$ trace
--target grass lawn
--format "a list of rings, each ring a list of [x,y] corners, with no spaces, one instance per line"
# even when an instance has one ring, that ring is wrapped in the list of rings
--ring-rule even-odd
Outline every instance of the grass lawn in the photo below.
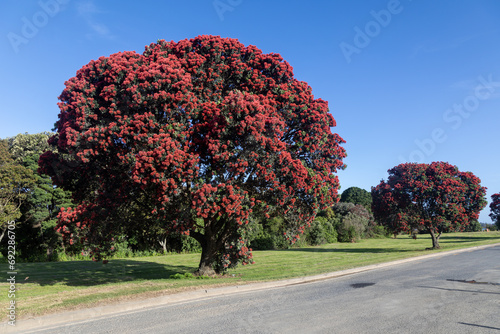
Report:
[[[244,284],[249,282],[274,280],[318,274],[400,259],[443,251],[495,243],[500,243],[500,232],[478,232],[474,233],[456,233],[444,234],[440,240],[441,250],[424,250],[432,245],[430,236],[420,235],[416,241],[401,235],[396,239],[373,239],[363,240],[357,243],[337,243],[313,247],[274,251],[254,251],[254,257],[256,264],[240,267],[230,271],[226,277],[207,279],[169,279],[171,274],[192,272],[196,270],[200,254],[171,254],[165,256],[113,259],[106,265],[89,261],[78,261],[35,263],[18,263],[16,279],[16,314],[19,319],[67,310],[89,307],[139,298],[146,298],[189,290],[228,285]],[[0,284],[0,306],[6,310],[9,302],[8,294],[9,286],[4,278]],[[6,277],[8,270],[7,264],[1,263],[0,269]]]

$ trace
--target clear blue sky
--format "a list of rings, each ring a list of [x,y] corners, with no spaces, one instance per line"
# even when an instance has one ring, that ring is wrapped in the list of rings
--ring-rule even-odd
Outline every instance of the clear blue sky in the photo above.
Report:
[[[56,103],[65,81],[75,75],[76,71],[91,60],[117,52],[131,50],[142,52],[145,45],[160,39],[177,41],[203,34],[217,35],[239,39],[245,45],[252,44],[267,52],[280,53],[293,67],[296,78],[310,83],[316,97],[329,101],[330,109],[338,125],[333,130],[346,139],[347,169],[338,173],[343,191],[353,185],[368,190],[388,177],[387,170],[402,162],[446,161],[477,175],[488,189],[488,201],[493,193],[500,192],[500,157],[498,147],[500,132],[500,2],[496,0],[454,0],[292,1],[234,0],[172,1],[103,1],[51,0],[31,1],[3,0],[0,5],[0,44],[2,59],[0,66],[0,107],[2,118],[0,125],[0,139],[25,132],[34,133],[51,130],[59,112]],[[479,217],[481,222],[491,222],[486,208]]]

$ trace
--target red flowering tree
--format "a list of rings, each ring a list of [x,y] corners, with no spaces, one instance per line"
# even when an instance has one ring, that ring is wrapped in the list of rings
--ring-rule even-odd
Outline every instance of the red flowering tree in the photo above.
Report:
[[[382,180],[380,184],[372,189],[373,202],[372,207],[375,218],[382,224],[394,232],[407,231],[415,228],[427,231],[432,236],[432,245],[434,249],[439,248],[439,238],[444,231],[460,231],[471,222],[477,220],[479,213],[486,205],[485,195],[487,189],[480,186],[480,180],[470,172],[460,172],[457,167],[444,162],[434,162],[430,164],[407,163],[398,165],[388,171],[389,175],[387,182]]]
[[[57,133],[50,141],[58,153],[47,152],[40,158],[40,169],[51,176],[56,184],[73,192],[77,207],[61,210],[58,228],[69,242],[80,242],[91,247],[94,258],[99,259],[108,255],[113,243],[113,237],[129,227],[148,229],[159,226],[166,231],[186,234],[196,239],[203,247],[198,274],[210,274],[223,271],[239,262],[245,264],[252,261],[245,234],[245,227],[253,210],[265,215],[279,215],[285,218],[288,229],[287,236],[293,242],[313,219],[318,210],[329,206],[337,200],[338,179],[335,172],[344,167],[342,160],[345,156],[342,138],[329,129],[336,125],[326,101],[314,98],[308,85],[294,78],[291,66],[277,54],[264,54],[254,46],[245,46],[236,40],[211,36],[200,36],[193,39],[176,42],[159,41],[146,47],[145,53],[125,52],[101,58],[86,65],[69,80],[61,96],[59,120],[56,124]]]
[[[500,230],[500,193],[496,193],[491,196],[492,200],[489,207],[490,207],[490,216],[492,220],[497,226]]]

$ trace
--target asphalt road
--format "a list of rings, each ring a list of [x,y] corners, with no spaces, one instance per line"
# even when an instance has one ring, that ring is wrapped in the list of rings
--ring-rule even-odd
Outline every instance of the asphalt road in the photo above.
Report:
[[[25,333],[244,333],[445,333],[500,333],[500,245],[483,249],[431,258],[337,278],[265,290],[227,295],[168,305],[113,315],[67,325],[59,325],[49,329],[29,331]]]

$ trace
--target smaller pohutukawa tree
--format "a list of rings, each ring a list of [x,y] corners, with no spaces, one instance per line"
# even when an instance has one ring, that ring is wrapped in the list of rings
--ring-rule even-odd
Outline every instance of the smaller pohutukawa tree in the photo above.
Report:
[[[457,167],[445,162],[434,162],[430,164],[407,163],[401,164],[389,170],[389,176],[387,181],[382,180],[380,184],[372,188],[373,212],[376,219],[394,233],[416,229],[427,231],[432,236],[432,249],[440,248],[439,239],[443,232],[454,231],[461,231],[472,222],[478,219],[480,211],[486,206],[485,196],[486,188],[480,186],[480,179],[470,172],[460,172]]]
[[[490,204],[490,210],[491,212],[489,216],[490,216],[493,222],[500,230],[500,193],[496,193],[491,196],[492,200]]]

